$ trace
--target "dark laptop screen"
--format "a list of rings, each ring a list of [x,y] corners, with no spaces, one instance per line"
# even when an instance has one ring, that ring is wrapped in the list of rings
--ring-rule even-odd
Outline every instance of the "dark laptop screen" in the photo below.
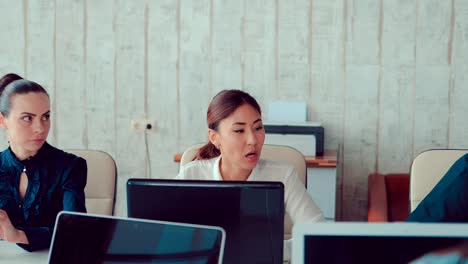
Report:
[[[160,222],[137,219],[128,219],[62,212],[58,217],[50,253],[50,263],[87,263],[197,263],[216,264],[221,263],[224,243],[223,238],[223,231],[219,228]]]
[[[304,263],[308,264],[319,263],[346,263],[355,264],[366,263],[399,264],[408,263],[425,254],[434,250],[448,248],[459,244],[463,242],[462,238],[435,237],[415,236],[378,236],[328,235],[306,235],[304,238]]]
[[[210,181],[172,180],[143,179],[130,179],[127,183],[128,216],[133,217],[167,221],[183,222],[197,224],[221,226],[226,232],[226,243],[223,263],[282,263],[283,248],[284,200],[284,185],[280,182],[244,182]]]

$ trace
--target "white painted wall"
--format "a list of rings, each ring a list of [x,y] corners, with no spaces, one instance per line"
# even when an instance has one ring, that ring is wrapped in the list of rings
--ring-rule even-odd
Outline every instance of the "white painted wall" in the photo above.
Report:
[[[62,148],[87,148],[107,151],[116,159],[119,174],[116,214],[125,215],[125,181],[131,177],[171,178],[177,173],[178,166],[172,160],[173,154],[206,139],[205,115],[208,103],[214,94],[221,89],[241,88],[253,94],[268,113],[266,107],[270,101],[278,99],[304,100],[308,103],[310,120],[322,122],[325,128],[325,148],[343,147],[342,217],[346,220],[365,220],[367,205],[367,175],[371,172],[407,172],[412,159],[421,151],[432,148],[468,148],[468,120],[466,116],[468,105],[468,1],[462,0],[380,0],[243,0],[164,0],[160,1],[90,0],[59,1],[49,0],[20,1],[0,0],[2,15],[0,26],[0,74],[16,72],[46,86],[52,98],[53,126],[48,141]],[[145,153],[145,135],[130,130],[130,120],[135,118],[154,118],[159,122],[155,132],[147,135],[150,156]],[[3,133],[0,137],[2,148],[8,145]],[[151,176],[147,162],[151,164]]]

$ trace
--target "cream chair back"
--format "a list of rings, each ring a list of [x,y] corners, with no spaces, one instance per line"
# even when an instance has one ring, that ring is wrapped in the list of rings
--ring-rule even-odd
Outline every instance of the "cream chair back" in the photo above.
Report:
[[[87,183],[85,189],[85,195],[87,212],[92,214],[109,215],[113,215],[115,203],[116,181],[117,171],[114,159],[108,154],[102,151],[92,150],[63,150],[85,159],[87,163]]]
[[[426,196],[446,173],[451,166],[462,156],[468,152],[468,150],[442,149],[437,149],[435,150],[430,150],[420,153],[412,162],[410,176],[410,206],[412,212]]]

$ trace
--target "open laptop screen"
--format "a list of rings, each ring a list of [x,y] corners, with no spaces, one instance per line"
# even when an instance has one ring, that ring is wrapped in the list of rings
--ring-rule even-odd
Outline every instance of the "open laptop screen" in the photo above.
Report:
[[[385,263],[393,264],[408,263],[422,257],[425,254],[439,250],[443,250],[460,245],[468,239],[468,224],[433,224],[411,223],[325,223],[307,224],[298,225],[293,232],[293,262],[300,261],[299,263]]]
[[[283,253],[284,195],[284,185],[280,182],[250,182],[216,181],[171,180],[149,179],[130,179],[127,183],[128,216],[132,217],[197,224],[221,226],[226,232],[226,245],[224,253],[224,263],[282,263]]]
[[[225,235],[221,228],[186,224],[113,217],[83,214],[79,213],[61,212],[57,218],[49,258],[49,263],[159,263],[183,263],[218,264],[222,263],[222,259]]]

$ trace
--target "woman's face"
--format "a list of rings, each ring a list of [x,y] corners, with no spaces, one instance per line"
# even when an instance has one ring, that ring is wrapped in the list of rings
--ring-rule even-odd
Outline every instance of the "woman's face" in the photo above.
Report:
[[[8,136],[10,146],[16,155],[27,157],[35,155],[45,142],[49,132],[50,126],[50,106],[49,97],[44,93],[31,92],[26,94],[20,94],[14,95],[11,99],[11,108],[8,117],[0,116],[1,125],[5,130]]]
[[[265,137],[265,134],[261,117],[257,110],[248,104],[244,104],[236,109],[231,115],[221,121],[217,131],[209,129],[209,136],[210,140],[214,145],[219,147],[222,158],[222,165],[224,169],[236,170],[247,170],[251,171],[256,165],[260,156]]]

